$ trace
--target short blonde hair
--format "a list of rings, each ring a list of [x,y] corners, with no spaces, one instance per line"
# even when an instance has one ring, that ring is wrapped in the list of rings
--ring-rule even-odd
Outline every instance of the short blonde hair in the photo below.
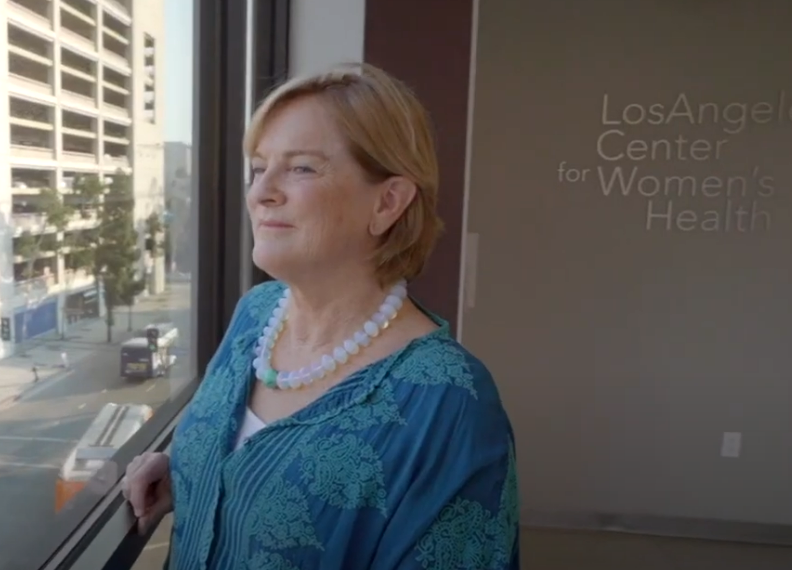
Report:
[[[248,156],[253,156],[268,121],[276,110],[299,98],[313,96],[320,98],[326,105],[347,140],[351,154],[372,182],[381,182],[392,176],[403,176],[417,185],[416,196],[403,214],[383,237],[374,255],[377,276],[381,283],[388,284],[402,278],[410,280],[420,274],[444,225],[436,212],[439,180],[438,163],[432,129],[427,111],[408,87],[382,70],[367,64],[345,64],[321,73],[289,80],[271,92],[256,110],[244,136],[244,150]]]

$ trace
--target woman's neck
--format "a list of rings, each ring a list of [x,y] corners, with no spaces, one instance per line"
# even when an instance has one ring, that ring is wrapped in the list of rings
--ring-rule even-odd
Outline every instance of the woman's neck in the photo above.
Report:
[[[288,308],[288,320],[283,333],[291,347],[304,349],[312,352],[319,351],[334,347],[362,327],[365,322],[377,309],[384,299],[386,292],[378,283],[374,275],[362,273],[354,276],[345,271],[343,275],[325,275],[306,284],[290,284],[291,296]]]

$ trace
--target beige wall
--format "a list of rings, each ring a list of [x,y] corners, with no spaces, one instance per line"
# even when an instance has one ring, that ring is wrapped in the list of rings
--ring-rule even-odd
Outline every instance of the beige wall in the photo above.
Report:
[[[363,60],[365,8],[367,0],[337,0],[318,2],[311,0],[291,0],[289,47],[289,71],[291,76],[310,73],[340,62],[355,62]]]
[[[524,520],[531,521],[566,513],[621,513],[792,524],[792,381],[792,322],[791,205],[792,81],[789,71],[792,38],[778,22],[790,22],[792,6],[780,0],[755,4],[745,0],[710,2],[500,0],[480,3],[467,230],[479,252],[467,261],[468,275],[462,341],[493,370],[517,432]],[[677,179],[669,178],[669,196],[603,193],[597,169],[608,179],[616,166],[649,177],[693,176],[699,186],[696,196],[678,194]],[[704,103],[701,125],[681,117],[661,126],[615,124],[626,105],[629,122],[654,103],[671,106],[682,92],[697,112]],[[686,139],[681,155],[640,160],[643,144],[675,148],[677,136]],[[722,457],[723,432],[741,432],[740,458]],[[585,182],[559,182],[558,167],[573,175],[587,168]],[[609,160],[633,138],[632,159]],[[749,117],[744,129],[734,128],[741,107],[745,103]],[[609,128],[623,131],[605,139],[599,156],[596,141]],[[674,210],[671,225],[647,214]],[[640,189],[650,194],[657,180],[647,177]],[[716,108],[728,115],[713,123],[710,113]],[[603,116],[604,95],[608,96],[607,116]],[[745,195],[737,191],[744,176]],[[725,194],[731,176],[732,196]],[[781,112],[776,107],[785,89]]]

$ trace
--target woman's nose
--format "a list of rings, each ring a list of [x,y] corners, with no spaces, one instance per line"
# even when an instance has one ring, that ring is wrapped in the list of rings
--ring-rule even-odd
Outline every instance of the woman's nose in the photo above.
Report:
[[[278,201],[281,194],[278,187],[277,181],[274,175],[268,171],[259,175],[254,179],[251,190],[251,198],[260,203],[270,203]]]

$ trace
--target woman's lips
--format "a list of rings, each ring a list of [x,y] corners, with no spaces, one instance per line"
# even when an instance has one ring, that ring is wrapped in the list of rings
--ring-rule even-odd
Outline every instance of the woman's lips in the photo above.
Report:
[[[259,222],[258,226],[270,229],[288,229],[293,227],[292,225],[287,223],[278,221],[271,220],[269,221],[263,221]]]

